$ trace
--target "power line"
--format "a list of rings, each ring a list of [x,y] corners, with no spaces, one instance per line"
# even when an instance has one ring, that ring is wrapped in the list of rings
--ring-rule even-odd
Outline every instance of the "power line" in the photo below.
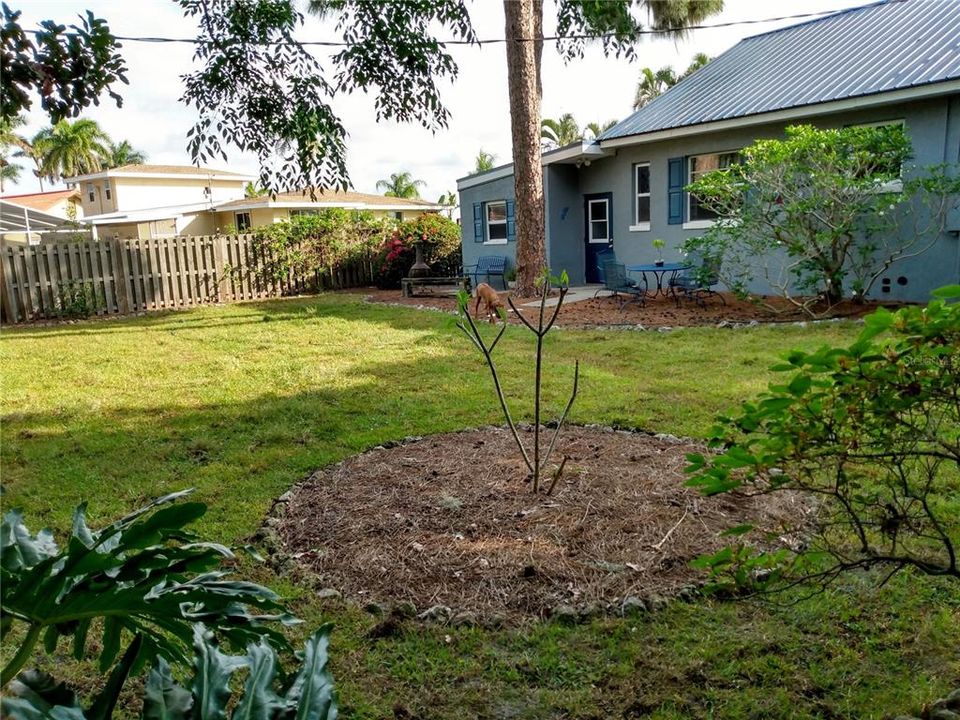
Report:
[[[646,29],[637,29],[629,34],[633,36],[650,35],[666,35],[671,33],[760,24],[789,20],[797,20],[841,13],[857,9],[862,6],[855,6],[834,10],[803,13],[773,17],[677,27],[662,30]],[[220,44],[213,41],[194,38],[180,38],[137,36],[113,36],[118,40],[129,42],[154,43],[175,43],[199,45]],[[266,43],[256,42],[245,43],[251,45],[292,46],[351,47],[359,44],[355,42],[314,40],[310,41],[273,42]],[[517,42],[571,40],[583,40],[621,37],[621,33],[603,33],[601,34],[584,34],[564,36],[554,35],[537,38],[516,38]],[[507,38],[491,38],[482,40],[473,40],[455,39],[439,42],[443,45],[477,45],[507,43]],[[31,33],[40,34],[40,30],[26,30]],[[904,2],[907,0],[887,0],[891,2]],[[77,33],[65,33],[66,36],[73,36]]]

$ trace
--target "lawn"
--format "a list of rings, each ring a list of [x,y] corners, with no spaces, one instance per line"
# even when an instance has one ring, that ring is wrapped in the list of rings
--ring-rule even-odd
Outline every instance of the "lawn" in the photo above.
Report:
[[[73,504],[87,499],[94,522],[106,521],[164,492],[192,486],[211,509],[198,529],[212,539],[242,544],[255,532],[274,499],[310,471],[385,441],[500,422],[486,369],[447,315],[363,304],[357,296],[330,295],[312,299],[264,302],[52,327],[4,330],[0,342],[3,372],[2,459],[5,507],[23,506],[31,527],[67,528]],[[375,618],[344,606],[321,606],[305,583],[258,568],[250,572],[289,597],[310,628],[326,618],[337,623],[333,658],[345,717],[503,718],[702,717],[876,717],[912,710],[960,682],[960,598],[952,585],[907,574],[879,588],[873,577],[848,577],[842,586],[806,601],[780,606],[715,602],[681,603],[636,620],[601,620],[573,627],[547,623],[495,630],[411,625],[392,638],[367,639]],[[572,422],[613,424],[695,437],[705,434],[715,413],[757,393],[771,377],[766,368],[788,349],[848,341],[857,327],[835,322],[808,328],[694,329],[670,332],[556,331],[548,339],[545,398],[555,409],[568,393],[574,358],[581,361],[581,386]],[[529,395],[531,341],[520,328],[510,328],[499,350],[507,396]],[[529,416],[529,401],[514,414]],[[84,668],[69,670],[79,680]]]

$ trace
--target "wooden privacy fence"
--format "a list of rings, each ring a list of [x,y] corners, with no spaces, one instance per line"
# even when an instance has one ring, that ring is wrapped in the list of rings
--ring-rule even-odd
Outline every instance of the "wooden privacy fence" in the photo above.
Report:
[[[279,280],[265,279],[261,271],[269,259],[252,235],[231,236],[203,236],[48,243],[34,246],[4,244],[0,253],[1,274],[0,301],[3,321],[10,323],[83,314],[122,314],[152,310],[189,307],[214,302],[227,302],[367,285],[374,281],[372,259],[363,259],[335,265],[306,277],[289,276]]]

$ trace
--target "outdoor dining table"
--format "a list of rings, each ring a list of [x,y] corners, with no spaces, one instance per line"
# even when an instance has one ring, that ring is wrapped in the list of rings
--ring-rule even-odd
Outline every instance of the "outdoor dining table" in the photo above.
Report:
[[[673,294],[673,290],[669,280],[674,279],[679,272],[690,269],[692,265],[688,263],[666,263],[660,264],[653,263],[647,264],[626,265],[625,268],[628,272],[643,273],[645,281],[647,280],[647,273],[651,273],[655,277],[656,290],[651,292],[649,289],[650,283],[646,282],[647,289],[647,297],[667,296],[668,293]],[[663,286],[663,278],[668,272],[670,274],[666,290]]]

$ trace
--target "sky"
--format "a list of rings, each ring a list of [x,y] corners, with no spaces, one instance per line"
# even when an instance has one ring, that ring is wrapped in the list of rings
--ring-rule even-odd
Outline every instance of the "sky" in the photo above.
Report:
[[[452,114],[448,127],[435,133],[415,125],[376,120],[372,95],[361,93],[336,97],[332,104],[347,130],[348,170],[355,190],[376,193],[376,181],[405,170],[425,183],[420,195],[431,201],[456,188],[456,180],[471,172],[480,149],[495,154],[497,165],[512,161],[505,50],[502,43],[477,46],[452,46],[451,53],[460,68],[456,80],[441,85],[441,99]],[[580,125],[624,118],[630,114],[640,68],[671,65],[681,72],[698,51],[715,57],[745,37],[803,21],[796,19],[695,30],[684,40],[643,40],[633,62],[605,57],[599,47],[588,47],[584,57],[565,64],[550,41],[543,52],[543,118],[556,118],[571,112]],[[128,66],[129,85],[120,87],[124,105],[118,109],[108,97],[82,115],[94,119],[117,141],[124,139],[147,154],[150,164],[190,164],[185,137],[195,119],[193,110],[178,102],[182,91],[181,76],[195,69],[190,45],[124,42],[122,53]],[[170,0],[7,0],[10,7],[23,10],[22,25],[28,29],[48,18],[69,25],[86,9],[107,20],[115,35],[132,36],[196,37],[196,25]],[[706,22],[718,24],[835,10],[865,4],[869,0],[726,0],[724,11]],[[502,38],[504,31],[503,6],[500,0],[467,0],[479,39]],[[339,40],[333,21],[308,17],[297,37],[304,40]],[[211,162],[209,166],[257,174],[256,158],[230,147],[226,164]],[[30,136],[49,124],[36,101],[24,133]],[[9,187],[7,194],[34,192],[40,187],[27,167],[19,184]],[[551,0],[546,0],[544,31],[549,36],[555,28],[556,7]],[[315,53],[332,79],[330,53],[318,49]]]

